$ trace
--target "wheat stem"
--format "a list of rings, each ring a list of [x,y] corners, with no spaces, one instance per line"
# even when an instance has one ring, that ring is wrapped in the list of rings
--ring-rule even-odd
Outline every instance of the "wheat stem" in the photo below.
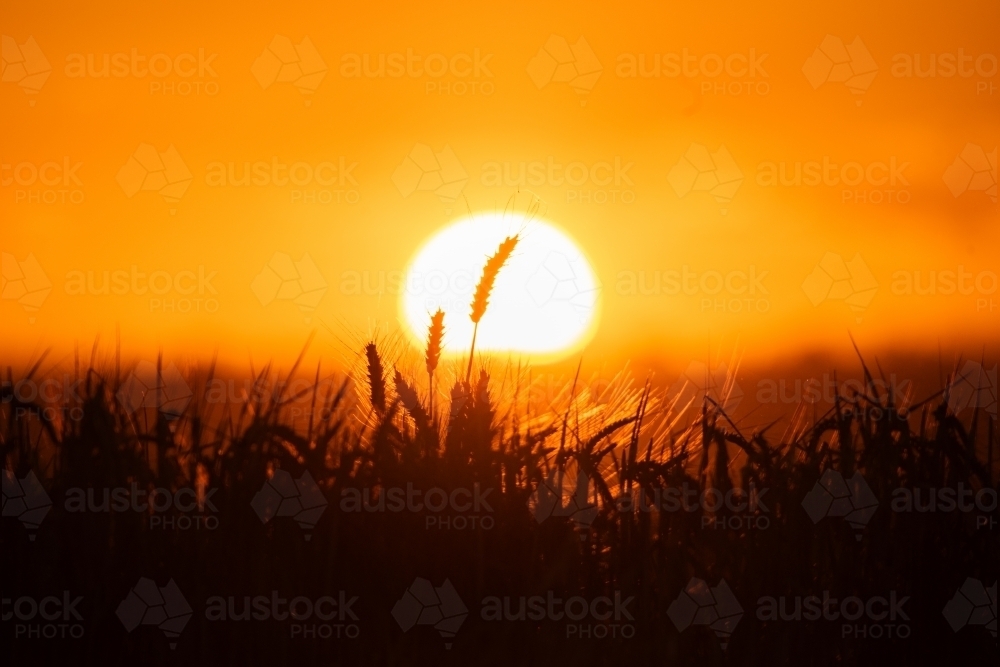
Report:
[[[474,356],[475,345],[478,329],[478,322],[474,322],[474,329],[471,346],[470,353],[469,361],[467,369],[467,373],[465,381],[468,383],[470,379]]]
[[[426,366],[429,378],[429,399],[428,410],[433,419],[434,412],[433,410],[434,396],[434,374],[439,361],[441,351],[443,335],[443,324],[444,312],[439,308],[431,318],[431,323],[428,330],[428,339],[425,358],[426,358]]]

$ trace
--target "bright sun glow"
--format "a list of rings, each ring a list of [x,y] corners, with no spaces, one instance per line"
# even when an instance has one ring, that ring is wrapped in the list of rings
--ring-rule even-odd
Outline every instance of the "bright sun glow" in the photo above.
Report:
[[[599,285],[588,260],[569,236],[551,224],[540,220],[484,213],[454,223],[430,238],[417,253],[408,267],[400,304],[402,318],[420,348],[424,344],[431,315],[440,307],[445,313],[445,352],[462,354],[468,352],[474,326],[470,319],[470,305],[485,262],[507,235],[520,234],[520,239],[512,256],[500,271],[492,291],[487,310],[480,323],[476,345],[476,351],[509,351],[527,353],[535,360],[552,361],[571,353],[586,343],[597,324]]]

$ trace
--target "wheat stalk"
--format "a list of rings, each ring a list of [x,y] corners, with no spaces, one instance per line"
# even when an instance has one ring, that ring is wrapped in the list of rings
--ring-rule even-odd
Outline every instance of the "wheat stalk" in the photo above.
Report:
[[[407,383],[401,373],[397,368],[394,375],[394,384],[396,392],[400,402],[414,420],[418,433],[426,431],[428,424],[428,416],[421,405],[418,394],[415,387]]]
[[[465,383],[469,382],[473,362],[475,345],[479,322],[485,313],[490,295],[499,272],[511,255],[519,239],[518,235],[506,237],[499,247],[495,254],[489,257],[484,267],[482,276],[476,288],[471,307],[470,318],[474,324],[474,329]]]
[[[429,403],[428,408],[431,415],[434,416],[433,408],[434,388],[433,384],[434,374],[440,358],[442,342],[444,330],[443,326],[444,312],[439,308],[435,314],[431,316],[431,322],[428,329],[428,335],[425,358],[426,360],[426,366],[429,378]]]
[[[366,345],[365,349],[370,387],[370,395],[372,406],[380,412],[384,412],[385,408],[386,391],[383,368],[375,343],[371,342]]]

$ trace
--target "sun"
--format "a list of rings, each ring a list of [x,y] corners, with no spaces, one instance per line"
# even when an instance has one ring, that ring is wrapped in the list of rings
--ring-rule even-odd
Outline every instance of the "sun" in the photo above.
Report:
[[[476,351],[522,352],[535,362],[551,362],[567,356],[585,345],[596,329],[599,313],[599,283],[589,262],[583,252],[566,233],[547,221],[497,213],[480,213],[457,221],[432,236],[417,252],[406,270],[400,298],[400,315],[410,336],[420,348],[424,345],[431,316],[439,307],[445,314],[444,353],[467,354],[473,333],[473,324],[470,319],[471,302],[485,262],[507,236],[520,235],[514,252],[497,277],[477,334]]]

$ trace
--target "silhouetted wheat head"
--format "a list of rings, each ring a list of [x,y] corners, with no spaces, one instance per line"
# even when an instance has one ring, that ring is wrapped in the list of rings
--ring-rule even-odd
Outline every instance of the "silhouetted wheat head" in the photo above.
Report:
[[[474,325],[473,337],[471,345],[469,362],[465,382],[469,382],[473,363],[478,326],[488,307],[489,299],[499,272],[510,257],[516,246],[519,236],[506,237],[493,255],[489,257],[483,269],[482,275],[477,285],[471,306],[470,318]]]
[[[437,368],[440,358],[444,333],[444,312],[439,308],[432,316],[428,331],[425,355],[425,363],[428,376],[429,412],[434,415],[434,374]]]
[[[367,361],[368,377],[368,381],[370,389],[370,399],[373,406],[380,412],[384,412],[386,407],[386,393],[383,366],[377,350],[376,344],[372,342],[365,346],[365,353]]]

